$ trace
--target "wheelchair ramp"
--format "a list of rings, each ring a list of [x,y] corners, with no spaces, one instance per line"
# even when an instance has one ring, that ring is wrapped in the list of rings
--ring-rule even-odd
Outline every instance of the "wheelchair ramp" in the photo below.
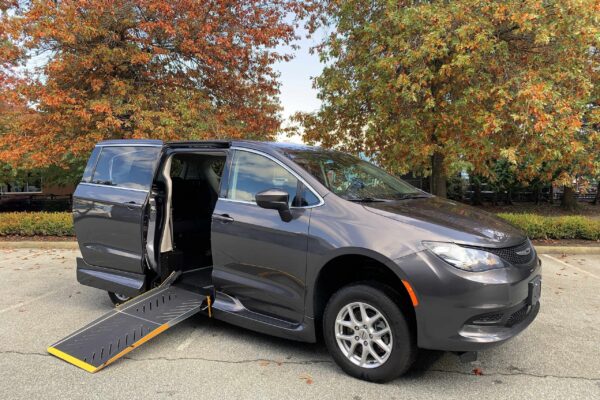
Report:
[[[49,347],[47,352],[89,372],[93,373],[105,367],[144,343],[178,323],[207,308],[210,315],[210,296],[213,288],[209,285],[203,286],[196,273],[193,285],[178,286],[179,282],[172,284],[167,284],[147,292],[117,307],[98,319]],[[181,278],[181,283],[187,281]],[[182,278],[187,278],[185,273]]]

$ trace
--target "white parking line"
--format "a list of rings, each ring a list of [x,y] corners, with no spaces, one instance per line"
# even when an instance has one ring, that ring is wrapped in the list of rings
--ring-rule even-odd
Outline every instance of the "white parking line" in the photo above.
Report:
[[[567,263],[561,260],[547,254],[543,254],[543,256],[551,259],[557,262],[566,266],[577,270],[594,278],[599,279],[600,279],[600,276],[598,276],[590,272],[573,265]]]
[[[54,294],[59,292],[62,290],[54,290],[56,291],[47,292],[44,294],[26,301],[8,307],[0,310],[0,314],[18,308],[36,301]]]
[[[178,346],[176,350],[178,351],[182,351],[186,349],[195,339],[195,333],[194,330],[185,341]]]

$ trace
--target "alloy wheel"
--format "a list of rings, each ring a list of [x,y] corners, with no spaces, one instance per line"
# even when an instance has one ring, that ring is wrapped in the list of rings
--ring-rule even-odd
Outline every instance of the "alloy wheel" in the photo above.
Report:
[[[354,364],[364,368],[376,368],[384,364],[390,356],[393,346],[393,337],[390,325],[381,312],[374,307],[364,302],[354,302],[342,307],[337,316],[335,323],[335,337],[338,345],[343,354]]]

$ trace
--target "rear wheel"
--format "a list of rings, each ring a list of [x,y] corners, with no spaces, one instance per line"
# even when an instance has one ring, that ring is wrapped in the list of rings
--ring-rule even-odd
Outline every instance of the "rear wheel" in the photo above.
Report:
[[[108,292],[109,297],[115,306],[123,303],[131,299],[131,297],[126,295],[116,293],[112,292]]]
[[[413,333],[403,312],[395,301],[393,291],[383,285],[362,283],[347,286],[341,289],[332,296],[326,307],[323,320],[323,329],[325,341],[329,351],[336,362],[346,373],[357,378],[374,382],[385,382],[400,376],[409,369],[416,355],[416,347]]]

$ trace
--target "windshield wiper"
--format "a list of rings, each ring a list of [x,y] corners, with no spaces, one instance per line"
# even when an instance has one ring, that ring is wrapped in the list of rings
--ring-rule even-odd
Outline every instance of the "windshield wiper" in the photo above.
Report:
[[[426,194],[420,193],[410,193],[406,194],[402,194],[399,198],[401,200],[409,199],[428,198],[432,196]]]
[[[391,200],[385,199],[376,198],[370,197],[365,197],[363,198],[346,198],[346,200],[354,202],[368,203],[375,202],[387,202]]]

